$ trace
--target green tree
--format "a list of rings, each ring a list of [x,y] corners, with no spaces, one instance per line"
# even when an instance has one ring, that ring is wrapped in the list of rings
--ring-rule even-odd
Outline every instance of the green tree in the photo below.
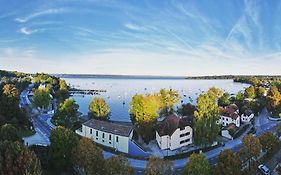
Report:
[[[281,98],[281,94],[276,86],[272,86],[274,87],[271,87],[269,93],[267,97],[268,101],[268,104],[269,108],[274,110],[275,109],[280,105]]]
[[[132,175],[134,174],[134,170],[133,169],[130,165],[127,158],[124,157],[119,155],[120,156],[113,156],[109,158],[105,161],[105,175]]]
[[[225,93],[219,98],[218,103],[218,105],[221,106],[227,106],[231,103],[230,100],[230,94],[229,93]]]
[[[160,108],[160,104],[159,99],[157,96],[153,95],[145,95],[135,94],[137,95],[133,96],[131,103],[130,102],[131,107],[129,110],[130,115],[133,123],[138,125],[156,121],[156,120],[159,116],[158,112]]]
[[[11,175],[40,175],[42,174],[42,170],[40,162],[33,151],[31,151],[20,143],[19,141],[13,142],[9,141],[5,140],[7,141],[0,142],[0,174]]]
[[[0,113],[5,116],[8,121],[10,121],[14,118],[18,118],[20,113],[19,102],[19,91],[14,84],[7,84],[3,86],[2,91],[2,96],[0,100]]]
[[[9,124],[4,124],[6,125],[1,126],[0,131],[0,140],[2,141],[6,140],[11,141],[19,141],[20,139],[18,131],[13,125]]]
[[[56,93],[55,95],[59,102],[65,102],[63,101],[67,99],[68,97],[69,99],[69,88],[65,80],[59,80],[59,89]]]
[[[78,139],[75,133],[69,129],[65,128],[61,126],[59,126],[52,130],[50,137],[50,143],[51,141],[50,148],[50,157],[52,161],[53,164],[59,169],[65,169],[71,167],[71,154],[73,150],[76,146],[78,142]]]
[[[158,112],[160,108],[160,104],[159,99],[157,95],[142,95],[136,94],[132,99],[131,103],[131,107],[129,110],[130,115],[132,123],[136,125],[138,131],[141,135],[145,142],[147,143],[152,139],[155,137],[155,133],[153,127],[157,120],[159,116]]]
[[[259,97],[263,97],[266,92],[266,89],[261,86],[259,86],[257,90],[257,96]]]
[[[194,127],[194,141],[196,145],[204,145],[211,144],[216,139],[220,129],[218,123],[217,125],[217,121],[219,118],[219,108],[216,102],[217,98],[217,96],[215,96],[211,93],[207,92],[200,95],[197,100],[197,111],[194,112],[194,120],[195,118]]]
[[[270,154],[274,152],[280,148],[280,146],[279,142],[278,137],[277,137],[270,132],[266,132],[262,134],[259,138],[260,143],[262,146],[262,150],[266,152],[268,154]]]
[[[196,112],[196,107],[190,103],[186,103],[188,104],[183,104],[178,110],[177,112],[182,116],[187,116],[194,115],[195,110]]]
[[[154,157],[150,157],[147,163],[144,175],[172,175],[174,174],[173,163],[171,161],[162,159],[160,158]]]
[[[49,105],[51,101],[50,92],[47,88],[39,88],[35,90],[33,98],[33,102],[34,106],[39,107],[42,109],[44,109],[48,108]]]
[[[254,86],[251,86],[245,89],[245,94],[246,98],[248,98],[252,99],[256,98],[256,94]]]
[[[241,168],[242,168],[241,164],[242,165],[240,158],[237,154],[233,153],[232,150],[228,149],[225,149],[219,154],[217,166],[216,165],[217,173],[215,174],[222,175],[241,175],[242,173]]]
[[[73,165],[77,166],[79,169],[83,169],[86,174],[92,175],[96,175],[103,174],[104,161],[103,157],[102,150],[93,143],[93,141],[87,138],[82,138],[72,152],[72,155]]]
[[[79,106],[75,101],[74,99],[66,99],[63,104],[61,104],[59,109],[55,114],[53,118],[53,120],[56,125],[60,125],[69,128],[73,128],[75,123],[78,121],[78,112]]]
[[[103,120],[107,120],[109,119],[110,111],[109,107],[106,103],[104,99],[102,98],[95,97],[91,102],[89,106],[89,112],[88,114],[90,118],[94,118]]]
[[[223,90],[215,87],[211,87],[207,92],[209,94],[212,96],[214,97],[212,98],[219,99],[223,94]]]
[[[180,98],[180,97],[178,92],[171,89],[167,90],[168,89],[161,89],[159,93],[160,103],[161,109],[160,114],[166,116],[174,112],[174,108],[173,110],[174,105],[178,103]]]
[[[204,155],[202,154],[198,154],[194,153],[189,157],[189,161],[185,166],[183,175],[210,175],[211,173],[211,169],[208,161],[206,160]]]
[[[243,101],[244,100],[244,96],[243,92],[239,91],[236,95],[236,99],[235,97],[236,101]]]
[[[252,162],[255,163],[261,151],[262,147],[258,138],[255,138],[252,134],[248,134],[244,136],[242,140],[242,145],[241,152],[244,157],[245,157],[249,164],[249,172],[251,172],[251,167],[255,166],[251,164]]]

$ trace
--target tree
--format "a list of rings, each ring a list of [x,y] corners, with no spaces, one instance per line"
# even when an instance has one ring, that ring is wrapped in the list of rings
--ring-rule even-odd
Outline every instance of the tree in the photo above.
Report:
[[[94,118],[103,120],[107,120],[109,119],[110,111],[110,110],[104,99],[102,98],[95,97],[91,102],[89,106],[89,112],[88,114],[90,118]]]
[[[199,154],[193,153],[189,158],[189,162],[185,165],[184,170],[184,175],[210,175],[211,171],[211,169],[208,161],[206,160],[204,155],[203,154]]]
[[[219,99],[223,94],[223,90],[215,87],[211,87],[207,92],[209,94],[212,96],[214,97],[212,98]]]
[[[87,138],[81,138],[77,145],[72,152],[72,159],[73,165],[77,166],[80,169],[84,170],[85,173],[91,175],[97,175],[102,174],[104,161],[103,157],[102,150],[93,143],[93,141]]]
[[[270,154],[277,150],[278,150],[279,146],[279,142],[278,137],[274,136],[271,132],[266,132],[262,134],[259,138],[260,143],[262,146],[262,150],[266,152],[268,154]]]
[[[245,94],[246,98],[254,99],[256,96],[256,94],[254,86],[251,86],[245,89]]]
[[[245,157],[249,164],[249,171],[251,171],[251,164],[252,160],[257,160],[258,157],[261,151],[262,147],[258,138],[255,138],[252,134],[248,134],[244,136],[242,140],[242,145],[241,152],[244,157]],[[255,161],[254,162],[255,164]]]
[[[280,104],[281,98],[281,94],[276,86],[275,86],[271,87],[271,88],[267,97],[268,101],[269,108],[272,109],[276,109]]]
[[[50,148],[50,156],[52,160],[52,162],[56,167],[60,169],[64,169],[70,167],[71,165],[71,154],[73,150],[77,144],[78,143],[78,139],[75,133],[69,129],[65,128],[61,126],[59,126],[52,130],[50,137],[50,143],[51,141]]]
[[[217,125],[217,121],[219,117],[219,108],[216,102],[217,98],[217,96],[215,96],[211,93],[207,92],[200,95],[197,100],[197,111],[194,112],[194,120],[195,118],[194,127],[194,141],[196,145],[202,145],[202,144],[206,145],[212,143],[216,139],[220,129],[218,123]]]
[[[240,158],[237,154],[233,153],[232,150],[228,149],[225,149],[219,154],[217,166],[216,167],[218,172],[215,174],[226,175],[240,175],[242,174],[241,169],[242,168],[241,165],[242,164]]]
[[[168,160],[165,160],[160,158],[154,157],[150,157],[147,163],[144,175],[170,175],[174,174],[173,163]]]
[[[259,86],[257,90],[257,96],[259,97],[263,97],[266,92],[266,89],[261,86]]]
[[[158,112],[160,108],[160,105],[159,98],[156,97],[158,96],[152,95],[145,95],[135,94],[137,95],[133,96],[131,103],[130,102],[131,107],[129,110],[130,115],[133,123],[139,125],[139,124],[143,124],[155,121],[159,116]]]
[[[65,80],[59,80],[59,90],[55,92],[57,93],[55,95],[59,102],[64,102],[64,99],[65,101],[68,97],[69,99],[69,88]]]
[[[124,157],[119,155],[120,156],[113,156],[109,158],[105,161],[105,169],[106,175],[132,175],[134,174],[134,170],[133,169],[129,164],[128,159]]]
[[[147,143],[152,139],[155,137],[155,133],[153,129],[154,124],[155,124],[157,119],[159,116],[158,112],[160,108],[160,104],[158,96],[154,95],[145,95],[136,94],[132,99],[131,103],[131,107],[129,110],[130,115],[132,123],[134,123],[137,127],[138,132],[139,132],[146,143]]]
[[[73,128],[74,124],[78,121],[78,112],[79,106],[75,101],[74,99],[66,99],[63,104],[61,104],[59,109],[55,114],[53,118],[53,120],[56,125],[60,125],[69,128]]]
[[[31,151],[20,143],[19,141],[14,142],[8,141],[7,140],[3,142],[0,142],[0,174],[15,175],[21,174],[24,175],[40,175],[42,174],[42,170],[41,165],[39,160],[33,151]]]
[[[178,92],[171,89],[167,90],[168,89],[161,89],[159,93],[160,103],[161,109],[160,113],[162,114],[160,115],[164,115],[166,116],[172,113],[173,113],[174,109],[173,108],[176,103],[178,103],[179,99],[179,95]]]
[[[218,103],[218,105],[221,106],[227,106],[231,103],[230,100],[230,94],[229,93],[225,93],[219,98]]]
[[[0,140],[2,141],[6,140],[11,141],[19,141],[20,139],[18,131],[13,125],[9,124],[4,124],[6,125],[1,126],[0,131]]]
[[[39,107],[42,109],[44,109],[48,108],[49,105],[51,101],[51,98],[49,90],[46,88],[40,88],[35,90],[33,98],[33,102],[34,106]]]
[[[188,104],[184,104],[178,109],[178,113],[182,116],[187,116],[194,115],[195,110],[196,112],[196,107],[190,103],[186,103]]]
[[[0,113],[5,116],[7,120],[11,121],[14,118],[18,118],[20,113],[19,104],[19,92],[15,85],[13,84],[7,84],[3,86],[2,91],[2,96],[0,100]]]
[[[239,91],[236,95],[236,99],[235,97],[236,101],[243,101],[244,100],[244,96],[243,92]]]

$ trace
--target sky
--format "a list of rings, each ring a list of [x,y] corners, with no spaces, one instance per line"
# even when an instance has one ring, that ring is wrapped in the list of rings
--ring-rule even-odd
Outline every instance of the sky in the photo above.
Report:
[[[229,74],[238,75],[245,74],[252,74],[281,75],[281,1],[277,0],[162,0],[11,0],[0,0],[0,69],[28,72],[99,74],[146,75],[192,76],[211,75],[224,75]]]

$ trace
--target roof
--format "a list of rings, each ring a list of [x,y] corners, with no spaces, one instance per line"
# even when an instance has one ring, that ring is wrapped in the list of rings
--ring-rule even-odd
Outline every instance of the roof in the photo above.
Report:
[[[221,114],[225,116],[229,117],[233,119],[237,119],[239,116],[237,110],[238,112],[238,107],[236,106],[238,105],[232,104],[228,105],[227,107],[223,108],[221,108]]]
[[[248,109],[244,111],[244,115],[249,116],[253,114],[253,111],[250,109]]]
[[[234,124],[232,123],[230,124],[223,129],[224,130],[229,130],[227,131],[232,130],[235,132],[239,129],[235,124]]]
[[[178,128],[182,128],[188,126],[190,126],[193,122],[193,116],[183,117],[179,117],[174,114],[167,116],[161,123],[157,125],[156,130],[160,136],[168,135],[171,136]]]
[[[132,126],[116,123],[94,119],[92,119],[82,124],[84,125],[93,129],[94,129],[105,132],[110,133],[117,135],[124,136],[128,137],[133,129]]]

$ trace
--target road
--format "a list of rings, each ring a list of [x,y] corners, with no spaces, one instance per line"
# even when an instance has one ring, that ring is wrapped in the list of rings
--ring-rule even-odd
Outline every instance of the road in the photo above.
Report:
[[[47,121],[51,119],[52,115],[53,114],[42,114],[40,113],[39,115],[31,118],[31,120],[35,128],[36,133],[35,135],[30,137],[24,138],[25,143],[29,145],[49,145],[50,143],[49,138],[53,127],[49,125]],[[28,98],[28,94],[31,90],[33,87],[32,83],[30,86],[23,91],[22,92],[20,95],[20,106],[23,107],[30,107],[30,105],[32,105],[29,99]]]

